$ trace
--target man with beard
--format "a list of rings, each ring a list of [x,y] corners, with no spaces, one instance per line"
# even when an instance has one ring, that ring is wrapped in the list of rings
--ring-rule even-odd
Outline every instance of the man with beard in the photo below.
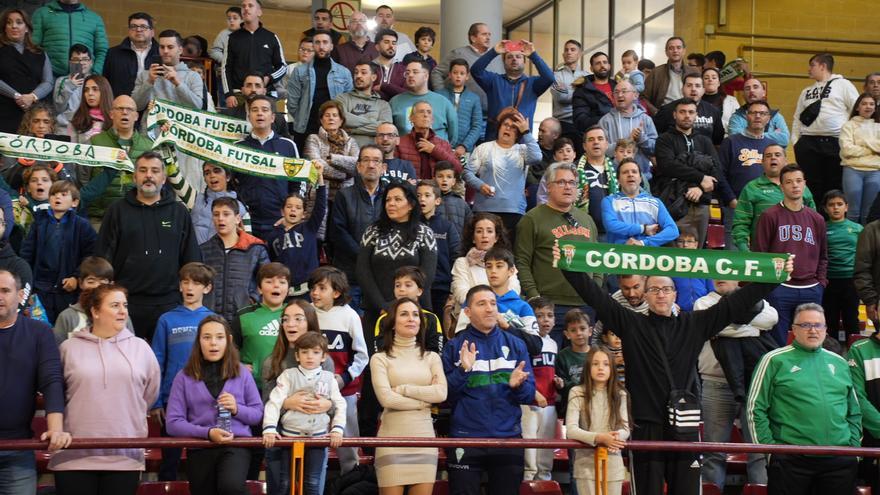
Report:
[[[390,102],[394,124],[402,134],[407,134],[411,129],[410,118],[416,102],[427,101],[433,110],[434,119],[432,128],[437,136],[446,141],[451,141],[450,136],[458,136],[458,121],[455,108],[451,102],[443,96],[428,89],[429,66],[426,61],[419,59],[406,61],[405,83],[406,91],[392,98]],[[431,178],[419,176],[422,179]]]
[[[200,261],[201,256],[189,212],[183,204],[177,201],[174,192],[163,188],[166,180],[163,158],[157,152],[149,151],[142,154],[135,163],[133,178],[135,189],[128,190],[123,198],[113,203],[107,211],[98,239],[96,254],[110,261],[114,269],[116,283],[128,289],[128,310],[136,335],[148,341],[152,338],[159,316],[180,304],[178,270],[187,262]]]
[[[256,72],[251,72],[246,75],[242,86],[239,91],[244,97],[246,101],[255,95],[267,95],[267,90],[265,84],[263,74]],[[272,128],[277,135],[290,138],[287,122],[282,113],[276,113]],[[245,104],[221,109],[222,114],[246,120],[248,106]]]
[[[373,88],[378,78],[379,68],[375,63],[368,60],[356,63],[352,70],[354,82],[354,90],[340,95],[335,98],[341,105],[346,132],[357,141],[359,148],[373,141],[376,135],[378,126],[381,122],[389,122],[392,118],[391,107]]]
[[[610,77],[611,71],[610,63],[606,54],[602,52],[596,52],[590,58],[590,67],[593,74],[580,78],[572,83],[575,89],[572,98],[572,116],[575,127],[581,135],[589,128],[599,123],[600,119],[612,109],[613,92],[617,82]]]
[[[378,125],[374,144],[381,150],[384,158],[385,168],[382,174],[382,181],[385,182],[396,179],[408,181],[415,186],[417,182],[417,175],[412,162],[396,157],[397,147],[400,143],[400,138],[399,133],[395,125],[385,120]]]
[[[735,111],[728,122],[728,135],[742,134],[748,125],[747,116],[747,108],[750,103],[757,101],[766,101],[766,90],[760,80],[756,78],[749,78],[744,82],[743,93],[745,104]],[[776,109],[770,109],[770,117],[764,129],[763,136],[784,147],[788,146],[790,136],[787,124],[781,113]]]
[[[702,76],[698,73],[689,73],[684,76],[682,90],[684,98],[692,100],[697,103],[697,113],[693,127],[695,133],[703,135],[711,139],[714,145],[720,145],[725,135],[721,111],[714,105],[702,99],[705,92]],[[676,102],[672,102],[660,108],[654,117],[654,124],[659,133],[665,132],[675,127],[675,122],[673,116],[676,106]]]
[[[312,37],[318,32],[322,31],[326,31],[330,33],[333,45],[338,46],[343,42],[342,33],[339,32],[333,29],[332,16],[330,10],[323,8],[318,8],[313,14],[313,27],[303,32],[302,35],[307,38]],[[349,26],[351,22],[349,19]],[[357,13],[356,11],[352,16]]]
[[[379,55],[375,43],[369,39],[367,27],[366,28],[367,17],[363,12],[357,11],[349,16],[348,25],[350,41],[342,44],[333,43],[335,47],[330,56],[340,64],[347,68],[354,74],[356,71],[356,66],[362,63],[371,61]]]
[[[380,67],[379,78],[374,88],[381,95],[382,99],[388,101],[396,95],[406,91],[404,74],[406,65],[395,60],[397,52],[397,33],[392,30],[382,29],[376,35],[375,40],[378,56],[372,61]]]

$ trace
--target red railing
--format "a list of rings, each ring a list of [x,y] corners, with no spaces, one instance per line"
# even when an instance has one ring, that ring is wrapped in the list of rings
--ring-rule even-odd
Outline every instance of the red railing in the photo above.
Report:
[[[625,444],[627,449],[638,451],[753,453],[855,456],[880,458],[880,448],[828,446],[807,446],[730,443],[652,441],[630,441]],[[343,446],[370,447],[423,447],[516,448],[567,449],[590,448],[585,444],[572,440],[461,438],[431,438],[387,437],[377,438],[355,437],[343,439]],[[148,437],[144,438],[75,438],[69,449],[144,448],[211,448],[219,445],[206,440],[175,438]],[[48,443],[35,440],[0,440],[0,450],[46,450]],[[329,438],[283,438],[275,442],[276,446],[290,447],[296,443],[309,447],[329,446]],[[248,447],[262,447],[262,439],[258,437],[235,438],[225,446]]]

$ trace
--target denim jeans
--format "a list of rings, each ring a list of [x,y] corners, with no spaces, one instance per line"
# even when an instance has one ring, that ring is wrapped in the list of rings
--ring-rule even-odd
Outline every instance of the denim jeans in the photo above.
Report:
[[[314,448],[306,448],[304,454],[303,479],[303,495],[323,495],[325,486],[328,455],[328,449],[324,447],[316,447]],[[267,469],[272,462],[273,474],[271,481],[271,486],[267,486],[267,495],[285,495],[290,493],[291,475],[290,471],[291,451],[289,447],[267,449]],[[267,483],[270,475],[267,471]]]
[[[793,314],[796,307],[804,303],[815,303],[821,305],[823,298],[824,289],[820,283],[814,286],[805,288],[798,288],[781,285],[774,289],[766,299],[769,304],[778,311],[778,321],[772,332],[773,337],[780,346],[785,346],[787,342],[788,331],[790,330],[793,319]]]
[[[33,451],[0,451],[0,495],[9,495],[32,494],[36,492],[37,484],[37,478],[36,465]]]
[[[745,407],[734,399],[732,392],[727,383],[704,379],[702,393],[702,409],[704,421],[703,432],[703,440],[707,442],[729,442],[735,418],[740,418],[744,441],[751,443],[751,439],[747,421],[747,412]],[[702,477],[705,482],[715,483],[723,492],[726,478],[726,454],[720,453],[703,453]],[[748,482],[753,483],[766,484],[767,480],[766,463],[766,457],[761,454],[748,454],[747,468]]]
[[[872,171],[861,171],[845,166],[842,172],[842,184],[849,208],[847,214],[847,219],[857,223],[864,223],[867,219],[870,208],[874,200],[880,191],[880,171],[876,170]],[[822,198],[816,198],[817,204]]]

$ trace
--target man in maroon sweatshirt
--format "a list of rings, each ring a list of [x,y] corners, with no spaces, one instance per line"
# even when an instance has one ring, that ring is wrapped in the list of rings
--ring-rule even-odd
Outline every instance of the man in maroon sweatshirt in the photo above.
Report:
[[[795,255],[794,268],[789,281],[780,285],[766,299],[777,310],[779,317],[777,325],[773,328],[773,335],[780,346],[785,345],[794,310],[798,305],[809,302],[821,304],[824,288],[827,284],[827,250],[825,221],[819,213],[803,204],[803,195],[806,185],[803,171],[796,165],[787,165],[780,171],[780,184],[784,197],[782,202],[765,210],[759,218],[755,237],[752,241],[752,252],[790,253]]]

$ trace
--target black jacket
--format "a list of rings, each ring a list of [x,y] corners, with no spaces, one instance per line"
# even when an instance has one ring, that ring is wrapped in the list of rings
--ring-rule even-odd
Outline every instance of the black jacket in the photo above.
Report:
[[[152,205],[145,205],[136,199],[136,189],[129,189],[123,198],[110,205],[105,214],[96,249],[96,254],[108,260],[113,265],[116,282],[129,290],[129,302],[151,304],[167,304],[179,301],[179,286],[178,271],[185,263],[202,260],[192,224],[191,216],[184,205],[176,201],[175,193],[163,187],[160,200]]]
[[[626,369],[626,382],[632,401],[632,415],[635,423],[665,424],[667,415],[666,409],[670,388],[662,359],[667,359],[677,388],[683,388],[697,371],[697,359],[705,342],[719,333],[739,315],[746,313],[779,285],[753,283],[747,285],[708,309],[690,312],[680,312],[678,316],[669,317],[661,316],[649,311],[646,315],[623,308],[604,290],[582,273],[563,271],[565,277],[586,304],[594,308],[598,319],[602,321],[604,326],[611,329],[621,338]],[[692,392],[698,394],[694,386]]]
[[[334,247],[334,265],[344,271],[350,281],[356,280],[355,275],[356,264],[362,237],[367,228],[377,220],[383,207],[382,198],[384,187],[380,181],[378,188],[372,201],[359,175],[356,175],[354,185],[338,190],[333,203],[327,232]]]
[[[600,119],[613,108],[612,101],[600,90],[595,87],[594,82],[595,78],[592,74],[582,79],[581,83],[576,82],[572,84],[575,88],[572,97],[573,122],[576,128],[581,135],[589,128],[594,125],[598,125]],[[609,78],[609,82],[613,91],[616,86],[616,82],[613,78]]]
[[[701,99],[697,106],[697,118],[694,124],[694,133],[708,137],[716,147],[724,140],[725,132],[722,120],[722,112],[715,106]],[[661,107],[653,118],[657,132],[662,135],[666,131],[674,130],[675,124],[673,116],[675,107],[677,101],[673,101]]]
[[[281,43],[276,34],[260,26],[253,34],[243,27],[229,35],[223,63],[222,78],[223,90],[226,98],[242,87],[245,76],[248,72],[257,71],[271,78],[266,91],[271,93],[274,84],[280,81],[287,71],[287,66],[285,61]]]
[[[204,305],[223,317],[228,321],[232,321],[239,310],[260,299],[256,286],[257,272],[261,266],[269,262],[267,250],[264,242],[241,230],[238,243],[230,249],[226,250],[222,240],[217,233],[199,247],[205,264],[216,270],[211,292],[205,298]]]
[[[0,241],[0,269],[8,271],[16,275],[20,278],[25,295],[22,302],[18,307],[23,310],[27,305],[27,299],[31,294],[33,287],[33,277],[31,268],[25,260],[17,255],[10,244],[5,241]]]
[[[103,74],[108,80],[112,89],[114,98],[123,95],[130,95],[133,91],[138,72],[144,68],[139,66],[137,56],[131,45],[130,39],[126,38],[120,44],[109,49],[104,63]],[[148,68],[151,60],[159,56],[158,43],[153,39],[147,55],[144,60],[144,65]]]
[[[280,137],[291,138],[287,122],[284,117],[284,114],[276,112],[275,115],[275,120],[272,127],[273,132]],[[235,107],[228,107],[220,110],[221,114],[245,120],[247,120],[247,105],[239,105]]]

